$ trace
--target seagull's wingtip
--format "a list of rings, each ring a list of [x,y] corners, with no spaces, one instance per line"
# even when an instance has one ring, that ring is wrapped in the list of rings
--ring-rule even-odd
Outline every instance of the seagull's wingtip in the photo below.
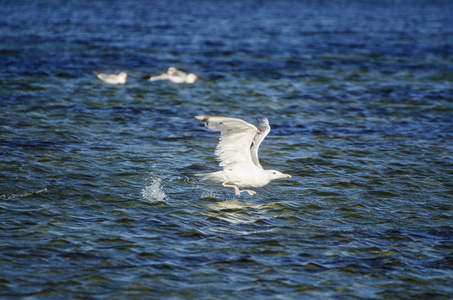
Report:
[[[207,121],[208,117],[206,116],[200,115],[202,116],[195,116],[195,119],[202,121]]]

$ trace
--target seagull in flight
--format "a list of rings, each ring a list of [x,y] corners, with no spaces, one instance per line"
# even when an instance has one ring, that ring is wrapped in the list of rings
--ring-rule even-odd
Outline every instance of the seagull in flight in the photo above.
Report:
[[[258,149],[261,143],[270,131],[269,121],[265,118],[258,118],[255,126],[241,119],[219,116],[195,116],[196,119],[204,122],[207,127],[215,131],[220,131],[220,141],[216,148],[215,154],[220,161],[219,165],[224,169],[221,171],[196,175],[203,176],[202,180],[208,179],[222,183],[223,186],[234,188],[236,196],[240,196],[242,192],[248,192],[252,197],[256,192],[248,189],[240,190],[239,187],[260,187],[264,186],[273,180],[283,178],[291,178],[290,174],[284,174],[275,170],[264,170],[259,161],[258,156]]]

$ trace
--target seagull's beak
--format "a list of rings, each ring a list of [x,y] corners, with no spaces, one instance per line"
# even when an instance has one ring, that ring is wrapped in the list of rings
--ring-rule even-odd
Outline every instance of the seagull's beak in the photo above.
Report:
[[[291,178],[291,175],[287,174],[284,174],[284,178]]]

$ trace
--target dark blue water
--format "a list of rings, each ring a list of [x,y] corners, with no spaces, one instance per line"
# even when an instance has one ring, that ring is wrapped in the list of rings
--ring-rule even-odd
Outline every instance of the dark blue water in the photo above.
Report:
[[[453,3],[449,1],[202,1],[86,1],[0,1],[0,299],[450,299],[453,294]],[[257,189],[258,195],[235,198],[233,190],[212,182],[200,181],[194,174],[219,170],[214,154],[218,136],[192,117],[199,114],[232,116],[252,122],[259,115],[269,118],[272,130],[260,149],[261,165],[293,175],[290,180],[279,180]],[[197,74],[201,78],[193,85],[146,81],[149,76],[162,74],[170,65]],[[110,86],[99,81],[92,72],[127,73],[131,76],[125,86]]]

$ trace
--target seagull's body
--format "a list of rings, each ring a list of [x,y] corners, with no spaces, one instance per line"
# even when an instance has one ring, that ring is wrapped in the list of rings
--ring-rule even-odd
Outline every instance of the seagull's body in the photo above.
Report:
[[[198,78],[195,74],[191,73],[188,74],[173,67],[170,67],[167,71],[167,72],[157,76],[151,77],[148,79],[151,81],[164,80],[168,80],[174,83],[184,83],[193,84]]]
[[[97,77],[104,82],[108,84],[116,85],[119,84],[125,84],[127,80],[128,74],[125,72],[121,72],[118,74],[112,74],[100,73],[96,73]]]
[[[223,186],[229,187],[233,187],[237,196],[245,191],[252,195],[257,193],[250,190],[239,190],[239,187],[261,187],[267,184],[272,180],[282,178],[291,178],[291,176],[275,170],[264,170],[259,162],[258,155],[258,149],[261,143],[270,131],[269,121],[264,118],[258,118],[256,126],[239,119],[219,116],[196,116],[195,118],[204,122],[207,127],[215,131],[221,132],[219,145],[218,143],[215,153],[220,161],[220,165],[224,170],[206,174],[198,174],[205,179],[221,182]]]

